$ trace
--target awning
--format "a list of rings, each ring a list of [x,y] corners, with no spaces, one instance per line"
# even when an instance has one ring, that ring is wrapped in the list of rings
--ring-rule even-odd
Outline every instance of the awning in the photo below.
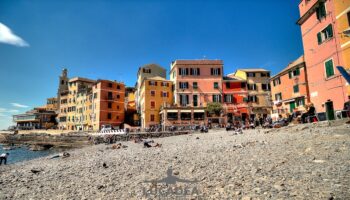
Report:
[[[191,110],[182,110],[179,112],[184,113],[191,113]]]
[[[206,111],[204,110],[194,110],[194,113],[204,113]]]
[[[167,113],[177,113],[179,111],[177,110],[167,110]]]

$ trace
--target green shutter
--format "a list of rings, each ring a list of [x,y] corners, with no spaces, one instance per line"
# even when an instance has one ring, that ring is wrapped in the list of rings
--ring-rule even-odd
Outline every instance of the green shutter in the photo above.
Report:
[[[296,70],[296,74],[297,76],[300,75],[300,68],[297,68]]]
[[[293,89],[294,93],[298,93],[299,91],[299,87],[300,86],[297,85],[293,86]]]
[[[289,76],[290,80],[292,77],[292,73],[293,72],[289,71]]]
[[[327,78],[334,75],[333,61],[331,60],[327,61],[325,64],[326,70],[326,74]]]
[[[317,35],[318,42],[319,46],[322,42],[322,38],[321,33],[320,31]]]
[[[326,30],[328,34],[327,34],[329,38],[333,37],[333,31],[332,24],[330,24],[326,29]]]
[[[326,16],[326,12],[325,3],[322,3],[320,7],[321,14],[320,12],[321,15],[321,19],[322,18]]]

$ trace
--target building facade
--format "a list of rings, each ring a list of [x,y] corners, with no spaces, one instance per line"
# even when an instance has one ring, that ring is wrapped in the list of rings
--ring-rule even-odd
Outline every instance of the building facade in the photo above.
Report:
[[[273,102],[273,111],[272,118],[277,119],[281,114],[283,117],[287,117],[290,114],[296,109],[303,111],[305,105],[309,100],[309,95],[307,77],[307,73],[303,55],[296,60],[291,63],[284,69],[270,79],[271,90],[271,94]]]
[[[135,100],[138,113],[141,114],[141,103],[142,99],[140,98],[141,92],[141,85],[143,81],[145,78],[160,77],[166,79],[166,69],[156,64],[148,64],[143,66],[138,69],[137,77],[137,81],[135,86],[136,90],[135,96]]]
[[[248,101],[248,94],[247,85],[245,80],[239,77],[234,76],[233,74],[229,74],[229,75],[223,77],[222,87],[223,93],[223,103],[224,111],[227,117],[227,122],[231,123],[236,119],[244,121],[249,117]]]
[[[338,66],[345,66],[344,58],[342,53],[345,47],[341,48],[341,42],[340,25],[337,20],[336,9],[336,3],[349,1],[337,0],[302,0],[299,4],[300,18],[297,22],[301,28],[302,37],[304,49],[304,54],[308,78],[310,94],[310,100],[315,106],[317,112],[327,112],[328,119],[334,119],[334,110],[342,110],[344,104],[347,100],[348,96],[346,86],[346,82],[335,67]],[[339,19],[345,15],[338,15]]]
[[[115,128],[121,128],[121,126],[124,122],[125,112],[124,106],[125,102],[125,87],[124,83],[114,81],[104,80],[97,80],[92,89],[92,95],[91,100],[92,98],[91,109],[92,109],[91,114],[91,123],[94,130],[100,130],[103,125],[110,125]]]
[[[270,75],[270,71],[263,69],[239,69],[235,72],[235,76],[236,76],[246,81],[247,85],[248,95],[248,106],[251,120],[257,117],[265,117],[272,112],[272,108],[270,86],[270,81],[269,83]]]
[[[339,37],[340,43],[341,53],[343,58],[344,64],[344,68],[349,71],[350,69],[350,1],[346,0],[336,0],[335,3],[335,9],[336,23],[338,27],[338,31],[340,34],[340,39]],[[349,97],[350,95],[350,86],[348,83],[347,85],[347,93]]]
[[[140,99],[141,121],[141,128],[148,128],[152,126],[157,126],[161,124],[160,112],[161,108],[173,104],[172,82],[161,77],[154,77],[150,78],[144,78],[140,86]]]
[[[27,113],[17,115],[13,115],[13,120],[16,124],[16,128],[20,130],[43,129],[48,129],[53,128],[57,125],[56,118],[57,115],[55,111],[49,110],[48,110],[44,107],[39,107],[26,112]]]

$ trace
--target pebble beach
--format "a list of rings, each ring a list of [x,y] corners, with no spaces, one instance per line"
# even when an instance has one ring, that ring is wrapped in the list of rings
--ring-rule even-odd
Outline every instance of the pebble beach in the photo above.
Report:
[[[19,163],[0,166],[0,199],[245,199],[350,199],[350,135],[349,126],[343,123],[325,123],[301,125],[292,125],[278,129],[263,129],[245,130],[243,134],[236,135],[232,132],[227,132],[223,129],[217,130],[212,130],[208,133],[194,133],[186,135],[154,139],[161,147],[144,148],[142,143],[122,142],[122,147],[117,149],[110,145],[103,144],[76,149],[69,151],[70,156],[66,158],[59,157],[53,159],[49,156]],[[173,176],[190,182],[179,182],[172,184],[157,181],[169,177],[169,168]]]

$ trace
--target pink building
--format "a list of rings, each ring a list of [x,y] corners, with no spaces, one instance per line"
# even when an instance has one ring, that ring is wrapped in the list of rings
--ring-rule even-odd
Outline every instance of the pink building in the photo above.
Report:
[[[297,23],[301,26],[302,37],[304,49],[306,67],[310,92],[310,100],[315,106],[317,112],[324,112],[328,111],[328,119],[332,119],[334,117],[333,110],[342,110],[345,101],[347,101],[347,93],[346,82],[336,69],[336,66],[344,64],[339,43],[338,25],[336,19],[334,8],[335,0],[302,0],[299,5],[300,14],[301,16]]]

